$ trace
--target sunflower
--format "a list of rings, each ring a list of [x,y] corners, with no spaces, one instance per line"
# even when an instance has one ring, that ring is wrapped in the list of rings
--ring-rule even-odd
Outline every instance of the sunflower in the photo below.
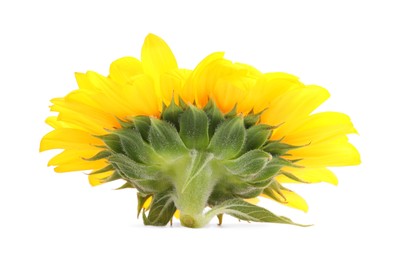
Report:
[[[180,69],[169,47],[161,38],[151,34],[146,37],[141,53],[141,61],[132,57],[123,57],[113,62],[107,77],[91,71],[75,74],[78,87],[64,97],[52,99],[51,110],[58,114],[48,117],[46,121],[54,129],[42,138],[39,150],[63,149],[48,162],[56,172],[88,171],[90,185],[97,185],[117,180],[124,180],[123,188],[135,188],[138,192],[138,214],[142,213],[144,224],[149,225],[163,226],[170,222],[176,211],[182,225],[189,227],[202,227],[216,215],[221,223],[223,214],[228,214],[240,219],[250,221],[295,224],[288,218],[276,215],[252,201],[259,196],[269,198],[288,206],[307,211],[308,207],[304,199],[283,185],[287,183],[312,183],[325,182],[337,184],[337,178],[327,167],[360,164],[359,152],[348,141],[347,134],[357,133],[348,116],[340,112],[312,112],[330,96],[327,90],[315,85],[304,85],[295,76],[284,73],[263,73],[249,65],[231,62],[220,52],[209,55],[198,64],[194,70]]]

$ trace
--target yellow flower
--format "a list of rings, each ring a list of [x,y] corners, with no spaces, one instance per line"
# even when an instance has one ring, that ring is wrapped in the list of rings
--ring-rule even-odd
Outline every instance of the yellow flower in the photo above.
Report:
[[[78,88],[61,98],[52,99],[51,110],[58,114],[50,117],[45,121],[55,129],[44,136],[40,145],[40,150],[63,149],[48,162],[58,172],[90,170],[89,181],[93,186],[118,179],[126,180],[124,187],[138,189],[139,212],[143,212],[144,223],[152,225],[166,225],[178,209],[182,225],[193,227],[204,226],[215,214],[221,219],[223,212],[244,220],[283,223],[292,223],[289,219],[277,216],[267,210],[247,201],[258,196],[268,197],[286,205],[305,211],[309,208],[304,199],[282,185],[289,182],[310,183],[325,182],[337,184],[337,178],[327,167],[334,166],[355,165],[360,163],[360,157],[353,145],[349,143],[346,135],[357,132],[346,114],[335,112],[312,112],[330,96],[327,90],[316,85],[304,85],[295,76],[284,73],[263,73],[249,65],[232,62],[224,58],[224,53],[213,53],[200,62],[194,70],[180,69],[168,45],[157,36],[151,34],[146,37],[141,53],[141,61],[132,57],[123,57],[111,63],[109,76],[105,77],[95,72],[75,73]],[[208,213],[202,213],[207,206],[212,208]]]

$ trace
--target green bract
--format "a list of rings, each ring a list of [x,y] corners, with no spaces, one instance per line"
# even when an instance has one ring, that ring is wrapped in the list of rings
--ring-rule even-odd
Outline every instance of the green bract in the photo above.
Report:
[[[138,192],[138,214],[142,211],[144,223],[148,225],[164,226],[171,220],[176,210],[180,210],[180,220],[183,225],[189,227],[201,227],[208,223],[214,216],[218,216],[221,224],[222,214],[228,214],[240,219],[250,221],[295,224],[286,218],[278,216],[261,207],[248,203],[244,199],[253,198],[263,193],[279,201],[278,195],[284,187],[275,181],[274,177],[280,174],[286,174],[290,179],[296,176],[280,171],[283,166],[295,166],[292,162],[279,157],[295,147],[276,141],[269,141],[273,127],[259,123],[259,115],[252,114],[244,116],[235,114],[236,109],[224,115],[216,106],[212,100],[202,109],[180,102],[180,106],[172,102],[169,106],[164,108],[160,119],[152,117],[138,116],[121,122],[122,128],[100,137],[106,145],[104,150],[89,160],[107,159],[110,165],[95,173],[114,170],[114,174],[104,181],[122,179],[128,182],[121,188],[136,188]],[[144,208],[144,203],[149,197],[153,197],[149,208]],[[209,211],[205,211],[206,207],[211,207]]]

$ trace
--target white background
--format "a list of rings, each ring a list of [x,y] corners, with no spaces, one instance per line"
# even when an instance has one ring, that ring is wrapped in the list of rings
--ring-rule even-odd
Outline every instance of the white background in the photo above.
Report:
[[[0,259],[154,259],[158,257],[181,259],[212,257],[216,259],[334,259],[402,259],[402,183],[401,156],[402,134],[401,121],[402,103],[401,99],[403,58],[402,9],[397,1],[212,1],[171,1],[1,1],[0,6],[0,107],[1,118],[0,238]],[[277,213],[286,215],[301,223],[313,223],[314,227],[304,228],[272,224],[240,223],[229,217],[224,218],[224,226],[217,228],[215,220],[204,229],[194,230],[180,227],[176,221],[173,227],[157,228],[143,226],[142,221],[135,218],[136,204],[135,191],[114,191],[115,185],[91,188],[83,173],[56,174],[45,165],[54,153],[50,152],[39,154],[39,140],[50,128],[44,124],[51,98],[65,95],[76,87],[73,72],[91,70],[107,74],[110,61],[128,55],[139,57],[143,38],[151,31],[166,40],[174,52],[181,67],[193,68],[204,56],[214,51],[226,51],[226,58],[252,64],[262,71],[285,71],[299,76],[303,82],[321,85],[329,89],[333,97],[320,109],[341,111],[349,114],[361,135],[350,138],[362,153],[362,166],[334,169],[340,180],[338,188],[327,184],[294,187],[308,202],[311,210],[306,214],[265,201],[261,203]]]

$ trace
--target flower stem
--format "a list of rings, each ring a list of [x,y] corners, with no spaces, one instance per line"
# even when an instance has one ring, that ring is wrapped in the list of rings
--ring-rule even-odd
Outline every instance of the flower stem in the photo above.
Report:
[[[182,161],[187,164],[185,174],[177,175],[176,188],[176,198],[175,203],[180,212],[180,220],[182,224],[187,227],[196,228],[204,226],[207,222],[204,216],[203,211],[207,205],[208,200],[215,184],[215,181],[213,177],[213,173],[210,166],[210,162],[213,158],[212,154],[194,151],[188,160]]]

